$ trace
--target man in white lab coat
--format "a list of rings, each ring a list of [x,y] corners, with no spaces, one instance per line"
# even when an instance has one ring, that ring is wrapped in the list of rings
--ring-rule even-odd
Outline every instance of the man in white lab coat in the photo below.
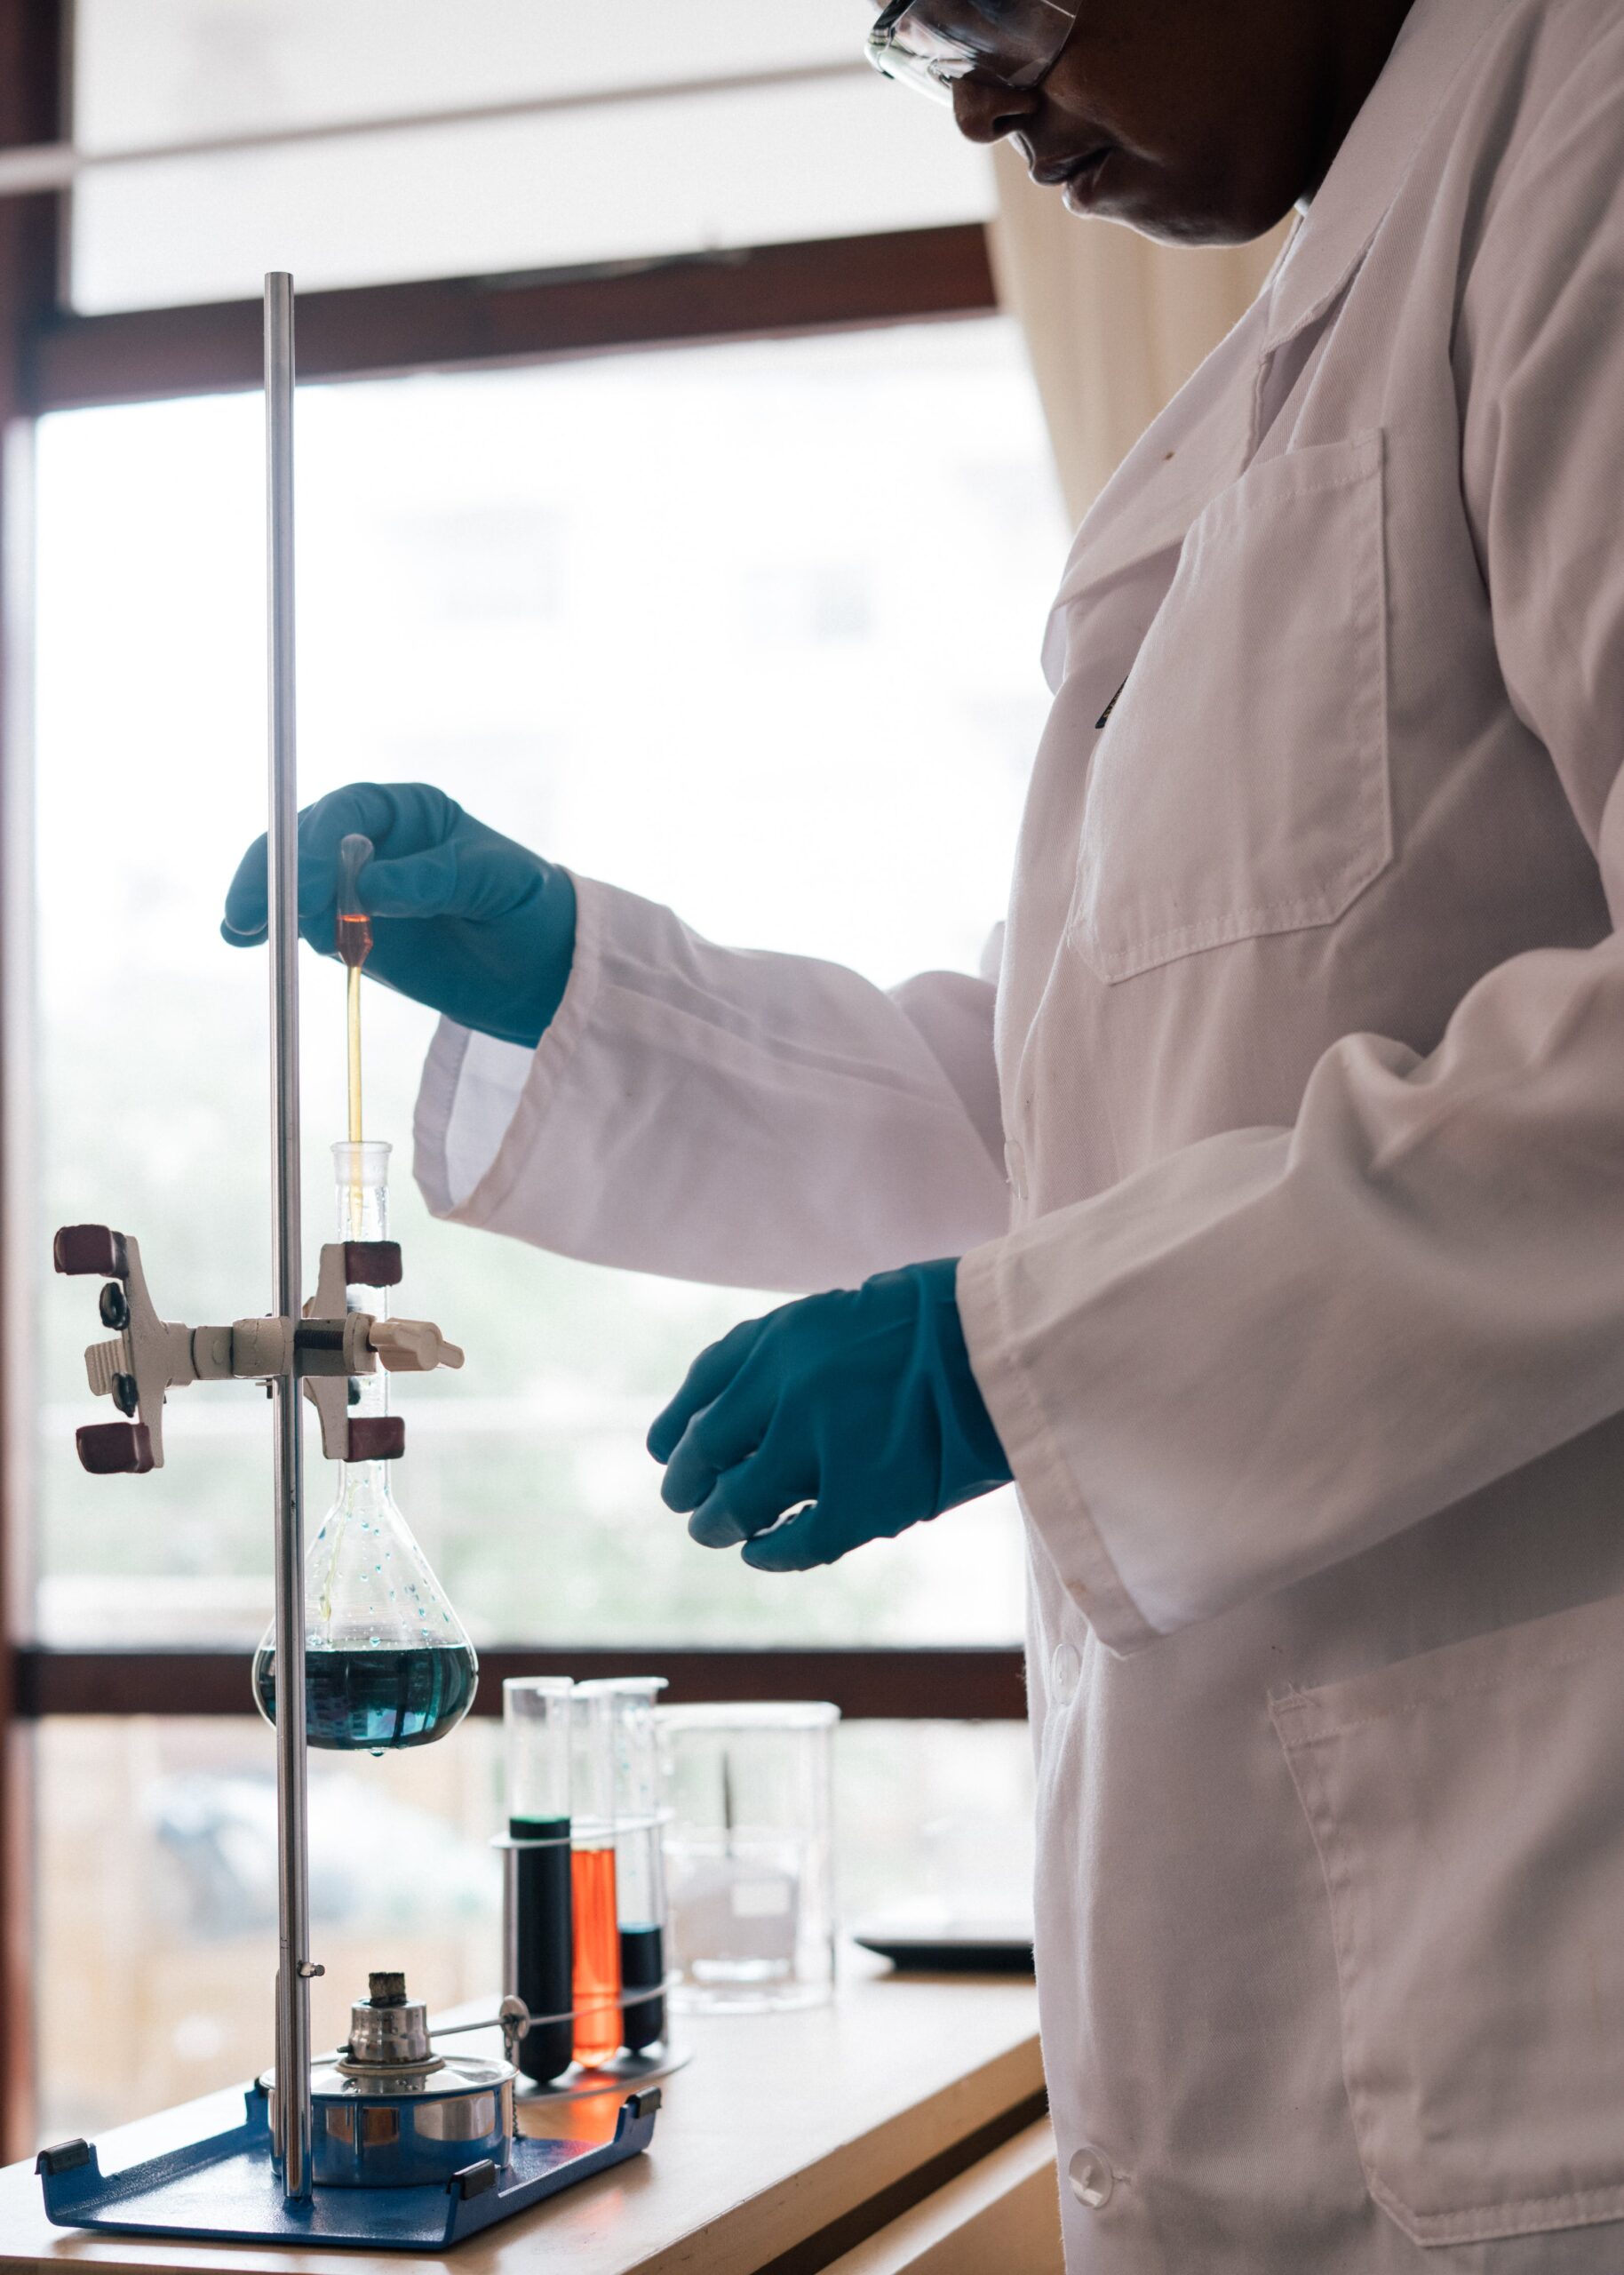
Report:
[[[1624,2248],[1624,18],[1614,0],[923,0],[887,9],[875,36],[888,68],[947,87],[967,132],[1014,135],[1071,204],[1197,241],[1253,235],[1301,200],[1304,220],[1261,299],[1130,456],[1079,533],[1047,634],[1055,709],[1035,764],[999,983],[930,973],[888,994],[831,965],[717,949],[658,906],[549,866],[427,792],[357,787],[306,820],[308,923],[327,946],[337,837],[364,828],[384,975],[443,1011],[419,1104],[418,1174],[436,1210],[582,1257],[719,1281],[823,1289],[704,1353],[652,1437],[696,1533],[781,1569],[841,1553],[1014,1473],[1030,1536],[1031,1704],[1039,1756],[1039,1976],[1070,2265],[1090,2275],[1617,2275]],[[233,887],[231,935],[263,937],[263,852]]]

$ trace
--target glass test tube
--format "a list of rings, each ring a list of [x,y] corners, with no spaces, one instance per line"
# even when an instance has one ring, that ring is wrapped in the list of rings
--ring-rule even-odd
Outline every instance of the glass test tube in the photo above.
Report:
[[[574,2055],[582,2067],[595,2068],[612,2059],[621,2047],[619,1927],[616,1880],[614,1745],[614,1700],[605,1689],[577,1686],[573,1699],[571,1864],[574,1927],[573,1976]]]
[[[559,2018],[534,2023],[516,2049],[516,2064],[533,2082],[550,2083],[568,2069],[571,2059],[573,1985],[570,1843],[571,1808],[572,1682],[565,1677],[506,1680],[503,1688],[509,1837],[515,1843],[535,1843],[508,1850],[507,1975],[509,1986],[535,2016]]]
[[[665,1902],[657,1701],[667,1685],[665,1678],[632,1676],[581,1686],[588,1691],[602,1690],[612,1701],[617,1903],[622,1984],[622,2040],[628,2052],[641,2053],[663,2040],[665,2033],[665,2004],[659,1993],[665,1982]]]

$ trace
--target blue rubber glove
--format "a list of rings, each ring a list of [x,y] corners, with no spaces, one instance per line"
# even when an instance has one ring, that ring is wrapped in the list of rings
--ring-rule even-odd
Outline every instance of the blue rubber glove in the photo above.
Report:
[[[956,1300],[956,1262],[945,1259],[876,1275],[856,1289],[805,1297],[736,1328],[698,1356],[680,1391],[650,1428],[648,1449],[667,1466],[661,1496],[673,1510],[689,1513],[689,1532],[700,1544],[719,1548],[744,1542],[744,1561],[762,1571],[797,1571],[833,1561],[866,1541],[889,1537],[1010,1481],[1010,1468],[971,1370]]]
[[[370,838],[376,851],[357,879],[362,904],[373,920],[373,946],[364,970],[400,992],[466,1026],[533,1050],[560,1005],[569,977],[575,941],[576,897],[569,874],[474,819],[444,794],[430,786],[354,784],[315,802],[299,817],[300,935],[322,954],[333,954],[340,841],[354,832]],[[227,893],[222,936],[235,946],[258,945],[267,938],[267,843],[263,834],[243,858]]]

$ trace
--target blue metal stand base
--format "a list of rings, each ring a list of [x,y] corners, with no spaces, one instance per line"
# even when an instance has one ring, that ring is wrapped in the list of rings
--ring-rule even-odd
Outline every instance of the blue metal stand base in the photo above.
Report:
[[[382,2188],[318,2187],[308,2204],[287,2205],[273,2164],[267,2096],[256,2087],[249,2090],[244,2124],[108,2176],[101,2175],[95,2146],[80,2140],[41,2151],[37,2159],[47,2216],[55,2225],[233,2242],[265,2242],[407,2250],[443,2249],[648,2148],[661,2095],[657,2087],[632,2095],[621,2108],[617,2133],[606,2144],[514,2137],[506,2171],[487,2159],[440,2184]]]

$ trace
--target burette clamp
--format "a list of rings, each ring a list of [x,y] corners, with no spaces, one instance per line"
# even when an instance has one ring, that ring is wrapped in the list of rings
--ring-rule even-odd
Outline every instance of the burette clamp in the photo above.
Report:
[[[86,1348],[87,1379],[94,1395],[109,1397],[124,1419],[79,1428],[75,1436],[81,1464],[92,1474],[144,1474],[163,1465],[163,1411],[169,1391],[202,1380],[299,1378],[318,1411],[325,1457],[338,1461],[392,1459],[404,1452],[404,1425],[398,1417],[349,1415],[349,1381],[376,1372],[426,1372],[463,1365],[464,1353],[433,1322],[388,1318],[349,1308],[350,1288],[393,1288],[402,1277],[400,1246],[392,1241],[339,1241],[323,1246],[317,1289],[300,1321],[268,1316],[195,1329],[161,1319],[150,1297],[137,1240],[104,1225],[64,1226],[55,1236],[52,1258],[58,1273],[103,1278],[98,1311],[114,1335]]]
[[[348,1386],[351,1378],[373,1374],[380,1362],[386,1372],[431,1372],[441,1367],[461,1368],[465,1354],[433,1322],[382,1317],[346,1308],[352,1287],[387,1289],[400,1284],[403,1268],[399,1243],[386,1241],[347,1241],[322,1246],[317,1285],[295,1338],[299,1373],[320,1419],[324,1453],[329,1459],[349,1462],[397,1459],[404,1451],[404,1424],[397,1416],[350,1414]]]

